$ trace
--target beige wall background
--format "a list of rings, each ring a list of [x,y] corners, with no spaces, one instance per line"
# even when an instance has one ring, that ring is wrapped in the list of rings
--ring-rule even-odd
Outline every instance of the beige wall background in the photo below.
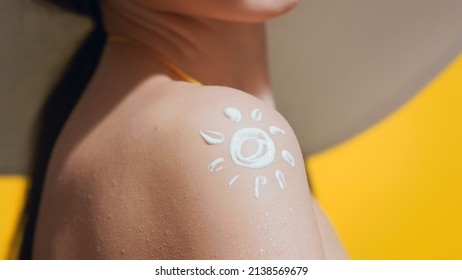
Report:
[[[320,151],[347,139],[378,121],[400,106],[462,50],[462,1],[456,0],[352,0],[344,1],[322,0],[300,0],[300,4],[292,13],[269,23],[269,38],[271,69],[278,108],[294,127],[306,155]],[[0,173],[20,173],[26,171],[32,125],[40,106],[68,59],[91,26],[87,20],[45,4],[38,0],[0,0]]]
[[[51,5],[46,5],[42,0],[0,0],[0,174],[16,174],[26,172],[29,159],[33,124],[40,107],[53,84],[63,70],[68,60],[91,27],[91,23],[87,20],[57,8]]]
[[[278,108],[294,127],[305,154],[310,154],[321,151],[345,140],[374,124],[394,111],[415,94],[462,50],[462,0],[348,0],[344,1],[332,0],[300,0],[299,6],[291,13],[269,24],[272,73]]]

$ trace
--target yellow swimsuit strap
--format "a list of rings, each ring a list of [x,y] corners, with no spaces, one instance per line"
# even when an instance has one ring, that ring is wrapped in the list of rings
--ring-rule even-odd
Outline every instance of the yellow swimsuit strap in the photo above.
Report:
[[[168,68],[176,75],[183,80],[192,84],[197,85],[203,85],[201,83],[187,74],[179,68],[170,60],[149,46],[142,42],[131,38],[119,35],[108,35],[107,42],[125,43],[144,48],[148,50],[161,62]]]

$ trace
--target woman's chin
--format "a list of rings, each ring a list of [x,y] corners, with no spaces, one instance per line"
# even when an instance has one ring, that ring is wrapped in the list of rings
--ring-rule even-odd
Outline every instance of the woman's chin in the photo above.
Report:
[[[221,20],[238,22],[259,23],[267,21],[278,17],[286,13],[295,7],[300,0],[220,0],[197,0],[194,11],[191,11],[190,6],[186,9],[186,6],[181,9],[180,13],[196,16]]]
[[[132,0],[128,1],[122,0],[106,0],[107,4],[116,5],[122,10],[130,8],[132,6],[136,6],[138,10],[146,11],[147,12],[152,11],[167,12],[175,14],[215,19],[228,21],[243,22],[252,22],[257,23],[273,19],[286,13],[296,6],[299,0],[196,0],[192,1],[186,0]]]
[[[294,8],[300,0],[246,0],[242,1],[244,6],[241,13],[237,13],[239,14],[234,16],[236,16],[236,20],[247,22],[262,22],[270,20],[278,17],[288,12]]]

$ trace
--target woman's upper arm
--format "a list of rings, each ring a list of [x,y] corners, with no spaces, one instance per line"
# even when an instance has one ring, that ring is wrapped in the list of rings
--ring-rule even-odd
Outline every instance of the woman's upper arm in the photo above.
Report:
[[[183,258],[256,259],[271,259],[324,258],[318,227],[314,214],[302,156],[297,140],[291,128],[280,114],[257,99],[233,90],[212,87],[204,89],[185,98],[177,108],[184,108],[174,113],[166,139],[168,144],[164,145],[161,184],[161,204],[157,211],[166,211],[158,217],[169,217],[164,223],[179,231],[174,237],[183,251]]]

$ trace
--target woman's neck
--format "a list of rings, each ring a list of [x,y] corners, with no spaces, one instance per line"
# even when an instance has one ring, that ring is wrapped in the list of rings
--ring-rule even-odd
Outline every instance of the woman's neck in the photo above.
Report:
[[[257,23],[240,23],[190,17],[153,11],[131,10],[122,12],[105,4],[103,8],[106,28],[109,34],[122,35],[141,42],[169,59],[182,70],[205,85],[216,85],[227,86],[247,92],[267,102],[272,103],[272,97],[269,83],[265,29],[263,24]],[[156,59],[148,52],[143,52],[147,60]]]

